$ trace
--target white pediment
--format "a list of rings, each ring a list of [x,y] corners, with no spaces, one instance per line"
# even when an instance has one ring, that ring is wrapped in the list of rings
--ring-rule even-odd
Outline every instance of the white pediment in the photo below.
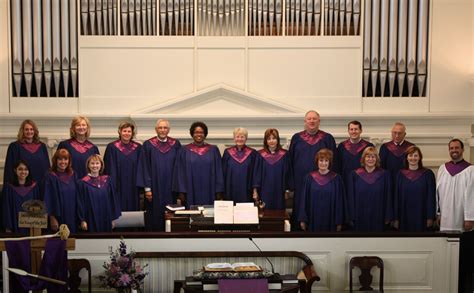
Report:
[[[243,116],[249,116],[275,114],[288,114],[301,113],[304,111],[297,108],[271,99],[260,97],[224,84],[220,84],[180,97],[175,98],[144,109],[133,114],[170,114],[189,115],[193,116],[200,115],[228,115],[232,116],[236,115]]]

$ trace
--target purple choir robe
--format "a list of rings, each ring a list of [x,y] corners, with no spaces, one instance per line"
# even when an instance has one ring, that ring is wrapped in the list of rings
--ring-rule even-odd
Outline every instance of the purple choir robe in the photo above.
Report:
[[[70,154],[72,158],[72,166],[78,178],[81,178],[87,175],[87,169],[86,162],[89,157],[94,154],[99,154],[99,150],[97,146],[93,144],[88,140],[83,143],[78,142],[75,138],[73,138],[60,142],[57,149],[66,149]]]
[[[399,227],[401,231],[408,231],[419,232],[427,230],[427,219],[436,219],[436,186],[434,173],[431,170],[423,168],[415,171],[404,169],[400,170],[397,176],[397,180],[395,190],[396,213],[395,218],[399,220]]]
[[[77,217],[77,177],[74,173],[70,174],[63,172],[54,172],[50,171],[46,176],[45,180],[44,195],[44,199],[48,214],[54,216],[58,221],[59,225],[66,224],[72,233],[76,233],[79,225]]]
[[[347,139],[339,144],[337,148],[337,154],[335,158],[335,166],[336,172],[341,175],[346,190],[348,186],[348,181],[350,178],[352,171],[357,169],[361,167],[360,162],[361,157],[363,152],[366,148],[370,146],[374,146],[373,144],[367,141],[362,139],[356,144],[351,143],[350,139]],[[347,197],[345,200],[345,222],[349,222],[348,208],[347,204],[348,202]],[[347,196],[347,193],[344,194]]]
[[[18,214],[22,209],[22,204],[28,200],[37,199],[40,197],[39,188],[38,184],[34,182],[29,186],[15,186],[11,183],[7,183],[3,188],[2,208],[3,214],[3,220],[5,229],[8,229],[13,232],[22,234],[27,235],[29,234],[29,228],[18,228]]]
[[[408,141],[404,140],[401,145],[397,145],[392,141],[383,144],[380,148],[379,155],[380,153],[381,167],[390,172],[392,177],[392,182],[395,182],[398,171],[404,168],[404,163],[406,155],[406,151],[410,146],[415,145]]]
[[[307,222],[308,231],[314,232],[319,231],[323,232],[336,231],[336,226],[343,224],[344,218],[344,188],[342,178],[336,173],[331,171],[327,174],[323,175],[317,171],[313,171],[306,176],[304,180],[304,196],[301,198],[298,215],[299,215],[298,222]]]
[[[391,177],[388,171],[378,168],[369,174],[363,167],[353,171],[350,179],[348,182],[347,194],[349,210],[349,217],[354,222],[354,230],[364,232],[379,232],[383,231],[385,222],[393,220],[393,202],[391,184]]]
[[[139,204],[139,189],[137,186],[137,168],[142,146],[138,143],[134,141],[131,141],[127,144],[122,143],[121,140],[117,140],[108,144],[104,156],[104,160],[105,168],[104,173],[112,177],[116,189],[117,203],[119,206],[121,211],[137,211],[140,209]]]
[[[292,217],[293,222],[297,221],[298,217],[298,208],[300,204],[299,202],[303,195],[303,188],[305,176],[316,169],[315,164],[315,156],[318,151],[323,148],[327,148],[334,152],[334,156],[336,153],[336,144],[333,135],[320,130],[316,134],[311,135],[305,131],[302,131],[293,135],[289,149],[289,153],[292,164],[292,182],[290,182],[290,189],[294,190],[293,208]]]
[[[13,179],[14,169],[13,171],[14,166],[19,160],[23,160],[29,164],[29,171],[33,180],[37,182],[41,187],[44,178],[50,167],[50,162],[46,146],[44,143],[21,143],[17,141],[10,143],[5,160],[4,171],[4,186]]]
[[[224,193],[224,182],[223,178],[221,157],[217,147],[206,143],[200,146],[190,143],[179,150],[177,161],[175,165],[174,176],[174,191],[180,193],[186,193],[186,206],[189,207],[192,205],[212,205],[216,197],[216,193]]]
[[[117,208],[115,192],[115,188],[111,177],[107,175],[103,175],[96,177],[92,177],[88,175],[79,181],[78,192],[77,210],[79,223],[83,221],[87,222],[89,232],[108,232],[112,231],[112,221],[120,217],[121,213]]]
[[[336,163],[336,172],[341,175],[342,179],[346,183],[352,171],[357,169],[361,167],[360,161],[363,151],[368,147],[373,147],[374,145],[367,141],[362,139],[357,143],[351,143],[350,139],[347,139],[339,144],[337,148]]]
[[[228,200],[232,200],[237,203],[244,202],[252,202],[252,184],[253,170],[255,163],[255,159],[257,152],[252,148],[245,146],[240,150],[235,146],[228,148],[223,153],[222,164],[225,186],[225,198]]]
[[[285,210],[285,192],[289,187],[289,183],[291,179],[291,162],[288,150],[281,149],[272,154],[263,148],[258,153],[256,157],[254,170],[253,183],[253,187],[257,188],[260,199],[265,203],[265,209],[274,210]]]
[[[144,142],[142,151],[140,155],[138,168],[137,181],[137,186],[144,188],[145,187],[150,187],[153,194],[152,201],[144,200],[147,228],[154,231],[164,231],[164,214],[166,205],[171,204],[176,201],[172,190],[173,178],[173,173],[175,162],[178,152],[181,147],[179,140],[169,137],[166,142],[162,142],[156,137],[154,137]]]

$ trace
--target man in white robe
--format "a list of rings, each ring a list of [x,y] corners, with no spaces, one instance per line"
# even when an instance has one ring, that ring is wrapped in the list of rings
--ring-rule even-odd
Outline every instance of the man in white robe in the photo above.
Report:
[[[440,223],[440,231],[469,231],[474,229],[474,166],[463,159],[464,144],[458,139],[454,139],[449,142],[449,154],[452,160],[440,166],[437,177],[438,220]]]

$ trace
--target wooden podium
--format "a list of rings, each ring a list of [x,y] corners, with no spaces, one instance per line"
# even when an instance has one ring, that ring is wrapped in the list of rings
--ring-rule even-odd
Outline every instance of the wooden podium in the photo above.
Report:
[[[169,221],[171,228],[171,232],[192,232],[190,231],[199,232],[247,232],[262,231],[281,232],[285,231],[285,221],[289,220],[288,213],[284,210],[265,210],[259,214],[259,224],[214,224],[214,217],[205,217],[202,215],[177,215],[173,212],[165,211],[165,221]]]

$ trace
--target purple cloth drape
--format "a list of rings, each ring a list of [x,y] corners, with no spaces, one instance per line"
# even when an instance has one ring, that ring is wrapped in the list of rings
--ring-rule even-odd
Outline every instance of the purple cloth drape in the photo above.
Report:
[[[67,260],[66,241],[58,239],[47,239],[45,250],[42,261],[39,274],[48,277],[60,280],[66,281],[67,277]],[[21,269],[31,273],[31,259],[30,240],[24,240],[22,241],[6,241],[5,244],[9,261],[9,267]],[[48,292],[67,292],[67,286],[63,286],[27,277],[19,276],[10,272],[10,292],[28,292],[28,290],[42,290],[47,288]]]
[[[220,293],[239,293],[243,292],[262,293],[269,293],[268,284],[268,279],[218,279],[218,288]]]

